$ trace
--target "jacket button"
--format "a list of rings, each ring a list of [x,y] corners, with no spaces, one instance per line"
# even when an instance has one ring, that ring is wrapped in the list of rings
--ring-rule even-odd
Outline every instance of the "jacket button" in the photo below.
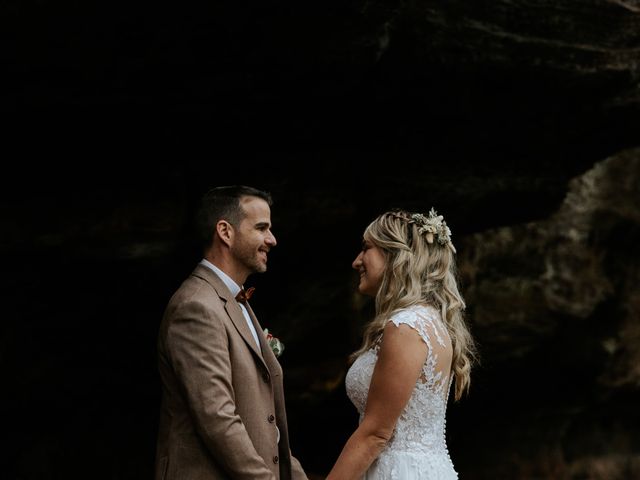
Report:
[[[276,465],[279,461],[279,458],[277,455],[273,457],[273,461]]]
[[[271,423],[273,423],[275,419],[275,416],[272,414],[271,413],[268,417],[268,421]]]
[[[270,376],[268,372],[267,374],[266,371],[263,375],[263,379],[267,384],[270,380]]]

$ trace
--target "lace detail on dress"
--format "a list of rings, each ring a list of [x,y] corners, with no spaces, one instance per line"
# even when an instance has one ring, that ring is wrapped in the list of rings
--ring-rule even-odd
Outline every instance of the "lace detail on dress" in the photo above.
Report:
[[[410,399],[398,420],[392,437],[385,449],[367,472],[366,479],[456,479],[457,475],[448,454],[445,435],[446,409],[452,378],[450,373],[452,350],[450,338],[438,311],[434,307],[414,306],[394,314],[389,321],[396,325],[406,324],[418,332],[428,348],[427,355],[420,377],[417,381]],[[345,379],[347,394],[359,412],[361,421],[363,417],[371,378],[378,354],[377,346],[359,356],[348,371]]]

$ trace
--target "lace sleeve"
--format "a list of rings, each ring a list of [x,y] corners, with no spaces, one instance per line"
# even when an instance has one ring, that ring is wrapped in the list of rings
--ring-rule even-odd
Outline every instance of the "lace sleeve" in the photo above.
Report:
[[[404,324],[408,325],[417,331],[429,348],[432,348],[432,339],[435,338],[437,344],[444,348],[447,342],[445,340],[448,336],[441,321],[439,312],[431,307],[417,307],[415,308],[402,310],[395,313],[389,320],[397,326]]]
[[[415,306],[395,313],[388,321],[399,327],[402,323],[416,330],[429,349],[423,369],[423,373],[420,380],[434,388],[446,386],[449,378],[451,365],[452,353],[451,341],[438,311],[432,307]]]

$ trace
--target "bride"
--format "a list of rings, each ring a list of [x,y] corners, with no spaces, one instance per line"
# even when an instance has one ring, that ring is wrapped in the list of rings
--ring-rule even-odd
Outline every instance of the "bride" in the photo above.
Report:
[[[351,265],[360,273],[359,293],[375,297],[375,317],[366,327],[362,347],[351,356],[353,362],[346,376],[346,392],[360,414],[359,426],[349,438],[326,480],[412,480],[448,480],[459,478],[448,453],[445,435],[446,407],[451,386],[455,383],[454,396],[456,402],[469,389],[471,368],[475,358],[475,344],[463,316],[465,304],[456,284],[454,251],[449,226],[432,208],[428,215],[398,210],[386,212],[379,216],[364,230],[362,250]]]

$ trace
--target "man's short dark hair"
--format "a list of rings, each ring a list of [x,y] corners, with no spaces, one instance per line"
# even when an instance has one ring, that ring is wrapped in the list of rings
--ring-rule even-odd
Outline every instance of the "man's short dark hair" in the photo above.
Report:
[[[272,198],[271,193],[248,186],[242,185],[232,185],[228,186],[220,186],[212,188],[203,195],[200,204],[196,217],[196,227],[200,240],[204,246],[210,245],[215,227],[219,220],[224,220],[237,227],[244,217],[244,212],[240,205],[241,198],[249,196],[263,199],[270,207],[272,204]]]

